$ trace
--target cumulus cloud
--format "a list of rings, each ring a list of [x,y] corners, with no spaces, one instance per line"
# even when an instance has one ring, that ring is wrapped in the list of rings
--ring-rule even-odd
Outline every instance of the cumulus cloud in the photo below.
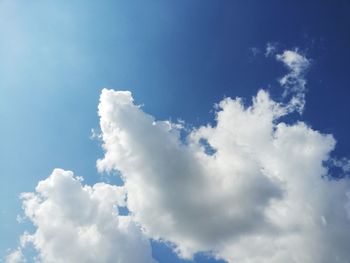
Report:
[[[21,238],[22,248],[31,243],[38,252],[36,262],[54,263],[65,262],[102,263],[111,262],[153,263],[149,241],[144,237],[139,227],[133,222],[129,216],[118,216],[118,206],[125,206],[125,193],[123,188],[103,183],[98,183],[93,186],[82,185],[82,179],[74,176],[72,172],[56,169],[49,177],[37,185],[35,192],[22,194],[23,206],[26,216],[37,228],[34,234],[25,233]],[[14,260],[21,257],[20,251],[14,253],[8,257]],[[10,260],[9,262],[20,262]]]
[[[100,119],[101,134],[97,136],[103,141],[105,156],[96,162],[100,172],[118,170],[125,184],[121,187],[100,183],[90,186],[82,185],[82,179],[74,176],[72,172],[57,169],[45,180],[39,183],[34,193],[24,193],[22,197],[25,215],[37,227],[33,234],[26,233],[21,237],[22,246],[7,257],[15,262],[23,259],[22,250],[29,242],[38,252],[38,262],[153,262],[148,238],[172,243],[176,252],[183,258],[191,258],[196,252],[210,252],[213,256],[231,263],[348,263],[350,236],[350,179],[335,180],[330,177],[330,165],[340,168],[343,173],[349,172],[349,160],[332,158],[331,154],[337,144],[332,135],[320,133],[301,121],[287,124],[282,121],[283,117],[294,111],[302,111],[305,101],[305,73],[311,62],[296,51],[287,50],[275,57],[288,68],[288,73],[279,80],[284,89],[284,102],[275,102],[266,91],[261,90],[253,98],[250,106],[245,106],[240,98],[226,98],[217,104],[215,123],[183,131],[183,124],[157,120],[135,103],[130,91],[118,91],[103,89],[98,108]],[[118,214],[118,206],[127,206],[131,215],[123,216]]]
[[[21,249],[19,247],[18,249],[11,251],[5,258],[5,263],[17,263],[26,262],[22,253]]]
[[[350,241],[350,222],[347,208],[349,196],[349,180],[331,180],[328,176],[328,169],[325,164],[335,146],[335,139],[330,135],[320,133],[301,121],[291,124],[284,123],[279,119],[290,112],[291,106],[273,101],[267,92],[262,90],[254,97],[251,106],[245,107],[240,99],[226,98],[217,105],[216,125],[201,126],[190,132],[185,141],[180,138],[179,129],[169,121],[158,121],[135,104],[130,92],[105,90],[101,94],[99,108],[100,121],[105,157],[96,163],[100,171],[117,170],[121,172],[128,195],[127,205],[135,221],[142,225],[148,237],[172,242],[180,256],[190,258],[199,251],[211,251],[213,255],[231,262],[308,263],[348,262],[350,255],[347,245]],[[284,52],[280,59],[290,68],[292,74],[301,74],[305,61],[294,53]],[[213,149],[209,153],[207,147]]]

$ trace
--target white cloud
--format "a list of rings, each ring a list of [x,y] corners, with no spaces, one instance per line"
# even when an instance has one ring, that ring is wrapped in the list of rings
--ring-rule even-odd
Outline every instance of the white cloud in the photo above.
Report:
[[[349,173],[350,171],[350,159],[344,158],[339,159],[335,158],[331,158],[333,159],[330,159],[330,163],[335,167],[340,168],[343,172],[344,173]]]
[[[260,49],[256,47],[251,47],[250,50],[252,54],[254,57],[258,55],[260,54],[258,53],[261,53]]]
[[[274,102],[266,91],[260,90],[254,98],[251,106],[245,107],[240,98],[226,98],[216,106],[216,124],[203,126],[189,131],[185,139],[179,135],[185,124],[158,121],[135,104],[129,91],[102,90],[99,108],[101,134],[97,137],[102,139],[105,156],[96,163],[100,171],[118,170],[125,183],[123,187],[100,183],[90,186],[82,185],[82,179],[75,177],[72,172],[56,169],[49,178],[39,183],[34,193],[22,194],[24,213],[34,224],[36,231],[32,234],[25,233],[21,238],[21,247],[8,255],[8,262],[19,262],[24,259],[21,250],[30,242],[38,252],[38,261],[47,263],[74,262],[119,262],[142,263],[153,262],[149,241],[146,237],[173,243],[180,257],[191,258],[196,252],[211,252],[215,257],[236,263],[348,263],[350,236],[350,183],[348,179],[332,180],[328,177],[330,164],[349,172],[349,159],[334,159],[330,155],[336,143],[332,135],[322,134],[301,121],[286,125],[280,118],[295,110],[301,112],[305,102],[305,73],[311,62],[296,51],[286,51],[276,56],[277,60],[283,62],[289,71],[280,81],[290,102]],[[117,206],[126,206],[131,212],[130,216],[119,216]]]
[[[289,103],[290,107],[294,110],[295,109],[300,113],[302,112],[305,104],[305,98],[306,84],[305,73],[311,64],[310,60],[298,52],[298,50],[290,51],[292,50],[286,50],[281,54],[277,54],[276,57],[277,60],[282,62],[286,66],[289,71],[286,75],[279,79],[279,82],[284,89],[284,97],[290,95],[292,96]]]
[[[34,193],[22,193],[23,207],[26,215],[37,229],[33,234],[25,233],[21,238],[22,248],[30,242],[38,252],[36,261],[48,263],[71,262],[95,263],[100,262],[129,262],[134,263],[155,262],[151,257],[151,249],[148,241],[143,235],[139,227],[132,222],[129,216],[118,216],[118,206],[125,206],[125,193],[123,188],[102,183],[98,183],[91,187],[82,185],[81,178],[75,177],[72,172],[55,169],[51,175],[46,180],[39,182]]]
[[[277,43],[269,42],[266,44],[265,57],[267,57],[271,56],[275,54],[277,50]]]
[[[251,107],[245,108],[239,99],[225,99],[220,102],[215,125],[202,126],[189,133],[186,144],[180,139],[179,130],[167,121],[157,121],[134,103],[130,92],[103,90],[100,98],[99,111],[105,157],[96,163],[100,171],[118,169],[123,176],[128,197],[127,204],[137,222],[142,225],[149,237],[173,242],[181,256],[190,258],[194,253],[201,251],[212,251],[215,256],[223,258],[229,262],[246,263],[293,263],[297,262],[310,263],[348,262],[350,255],[347,245],[350,241],[350,223],[347,209],[349,180],[327,180],[328,169],[324,165],[335,146],[334,138],[314,130],[301,121],[290,125],[279,121],[280,117],[290,112],[292,106],[274,102],[265,91],[259,91]],[[284,52],[280,58],[290,69],[292,74],[299,76],[305,67],[305,61],[294,53]],[[214,154],[206,154],[203,139],[214,149]]]
[[[310,63],[308,59],[302,55],[298,53],[298,51],[297,50],[293,51],[289,50],[285,50],[282,54],[277,54],[276,58],[284,63],[292,72],[294,74],[299,76],[304,73],[304,71],[308,68]]]
[[[5,263],[17,263],[26,262],[22,253],[21,249],[19,247],[18,249],[11,251],[5,258]]]

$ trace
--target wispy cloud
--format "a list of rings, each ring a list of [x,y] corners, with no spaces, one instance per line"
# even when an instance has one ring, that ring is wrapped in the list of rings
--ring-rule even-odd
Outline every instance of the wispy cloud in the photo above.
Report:
[[[277,45],[279,45],[275,42],[268,42],[266,45],[265,53],[265,57],[267,57],[275,55],[275,54],[277,51]]]
[[[253,56],[256,56],[260,54],[261,52],[262,51],[258,48],[256,47],[251,47],[250,50]]]
[[[297,48],[295,51],[290,50],[286,50],[282,53],[276,55],[276,59],[282,62],[289,71],[286,75],[279,79],[279,83],[284,89],[283,95],[286,99],[286,97],[291,96],[290,105],[294,111],[294,109],[298,110],[301,114],[305,105],[305,98],[306,86],[307,80],[306,82],[305,74],[307,70],[311,64],[310,60],[298,52]]]

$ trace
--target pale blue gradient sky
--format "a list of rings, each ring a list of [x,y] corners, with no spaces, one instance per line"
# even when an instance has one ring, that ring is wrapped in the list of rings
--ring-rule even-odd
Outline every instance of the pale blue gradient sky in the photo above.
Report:
[[[348,156],[350,144],[348,137],[350,118],[348,113],[350,44],[350,5],[345,1],[339,1],[337,6],[316,1],[287,1],[282,4],[278,1],[182,1],[104,1],[2,0],[0,4],[0,170],[1,181],[0,188],[0,256],[5,255],[6,249],[16,247],[18,236],[27,225],[16,223],[16,215],[21,212],[19,194],[24,191],[32,191],[39,180],[46,178],[55,167],[73,170],[88,183],[106,180],[96,171],[95,162],[102,154],[99,142],[90,139],[91,129],[98,129],[97,109],[99,94],[103,87],[132,90],[137,103],[144,104],[144,110],[161,119],[182,119],[194,125],[211,121],[214,114],[209,113],[213,105],[225,96],[251,98],[260,87],[269,88],[272,94],[279,97],[280,91],[276,81],[286,70],[275,61],[267,59],[262,54],[267,42],[278,42],[281,48],[300,47],[313,61],[308,80],[307,106],[303,119],[322,131],[333,133],[339,142],[338,153]],[[155,245],[155,253],[162,262],[180,262],[167,248]],[[251,47],[256,47],[261,53],[254,57]],[[204,256],[196,262],[207,262]]]

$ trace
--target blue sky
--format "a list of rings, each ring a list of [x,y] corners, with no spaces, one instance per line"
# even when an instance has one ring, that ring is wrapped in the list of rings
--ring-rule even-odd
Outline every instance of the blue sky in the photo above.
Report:
[[[2,121],[0,132],[0,165],[1,169],[0,210],[0,257],[6,256],[7,250],[18,247],[18,237],[25,229],[34,230],[29,221],[19,224],[15,217],[22,212],[19,196],[21,192],[32,192],[39,181],[48,177],[54,168],[72,170],[76,175],[84,177],[84,183],[91,185],[101,181],[113,183],[119,180],[105,173],[99,173],[96,168],[96,160],[105,156],[99,140],[91,138],[91,129],[99,131],[99,118],[97,111],[101,89],[106,88],[118,90],[130,90],[137,104],[143,104],[142,110],[161,120],[183,120],[190,126],[198,127],[214,121],[213,105],[226,97],[242,97],[247,105],[260,88],[269,90],[273,99],[283,100],[278,78],[286,74],[288,70],[272,56],[264,56],[267,43],[273,43],[279,54],[286,50],[296,50],[309,59],[311,65],[307,71],[306,104],[302,116],[295,113],[289,118],[303,121],[321,133],[333,135],[337,142],[333,155],[340,158],[349,156],[350,140],[348,139],[350,118],[348,113],[350,44],[350,4],[346,1],[252,1],[48,1],[1,0],[0,5],[0,114]],[[163,244],[153,243],[153,257],[160,262],[182,262],[170,248]],[[195,262],[222,262],[200,255],[195,257]]]

